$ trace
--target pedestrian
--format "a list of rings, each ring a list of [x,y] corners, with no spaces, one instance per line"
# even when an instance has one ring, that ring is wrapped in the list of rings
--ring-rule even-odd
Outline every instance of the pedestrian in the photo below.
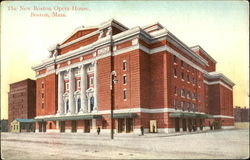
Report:
[[[141,135],[144,135],[144,129],[142,125],[140,129],[141,129]]]
[[[100,133],[100,127],[98,127],[97,130],[98,136]]]

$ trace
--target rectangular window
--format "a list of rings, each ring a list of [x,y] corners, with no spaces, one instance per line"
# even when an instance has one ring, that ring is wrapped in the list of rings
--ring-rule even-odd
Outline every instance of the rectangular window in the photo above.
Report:
[[[197,111],[196,110],[196,105],[195,104],[191,104],[193,105],[193,112]]]
[[[89,82],[90,80],[90,85],[94,85],[94,77],[90,77]]]
[[[174,54],[174,63],[177,63],[177,58]]]
[[[42,81],[42,88],[44,88],[44,83]]]
[[[187,69],[189,72],[190,67],[187,63]]]
[[[44,98],[44,93],[42,93],[42,98]]]
[[[190,103],[188,101],[187,106],[188,111],[190,111]]]
[[[77,87],[80,88],[81,86],[81,80],[77,80]]]
[[[123,84],[127,84],[126,77],[126,75],[123,75]]]
[[[177,87],[175,86],[174,90],[174,94],[177,95]]]
[[[69,83],[66,83],[66,90],[69,90]]]
[[[194,69],[195,70],[192,66],[192,73],[194,73]]]
[[[185,97],[185,90],[183,89],[181,89],[181,97]]]
[[[193,77],[192,79],[192,83],[194,86],[195,82],[195,79]]]
[[[123,91],[123,99],[126,100],[127,98],[127,90],[125,88]]]
[[[126,71],[126,68],[127,64],[125,60],[123,62],[123,71]]]
[[[181,59],[181,67],[184,67],[184,63]]]
[[[44,109],[44,103],[42,103],[42,109]]]
[[[181,103],[181,107],[184,112],[185,108],[184,105],[185,107],[185,102],[183,100]]]
[[[174,99],[174,108],[177,109],[177,107],[178,103],[176,99]]]
[[[188,73],[187,76],[187,81],[190,82],[190,78]]]
[[[187,91],[187,98],[190,99],[190,91]]]
[[[184,73],[182,71],[181,75],[181,79],[184,80]]]
[[[177,77],[177,70],[178,69],[174,68],[174,76]]]

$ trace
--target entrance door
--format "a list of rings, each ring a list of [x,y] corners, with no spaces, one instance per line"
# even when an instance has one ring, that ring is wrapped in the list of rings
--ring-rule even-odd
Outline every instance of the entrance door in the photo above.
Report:
[[[61,132],[65,132],[65,121],[59,121],[60,131]]]
[[[126,121],[126,133],[132,132],[133,130],[133,119],[131,118],[127,118]]]
[[[77,124],[76,120],[72,120],[71,128],[71,132],[76,132],[77,130]]]
[[[84,131],[85,133],[89,133],[90,131],[91,121],[89,120],[85,120],[84,123]]]
[[[187,128],[186,119],[182,119],[182,123],[183,131],[187,131]]]
[[[157,131],[157,124],[156,120],[150,120],[150,132],[152,133],[156,133]]]
[[[179,118],[175,118],[175,131],[178,132],[180,131],[179,124]]]
[[[46,122],[41,122],[42,126],[42,132],[46,132]]]
[[[39,132],[42,132],[42,122],[39,122]]]
[[[121,133],[125,131],[125,119],[123,118],[119,118],[118,121],[118,133]]]

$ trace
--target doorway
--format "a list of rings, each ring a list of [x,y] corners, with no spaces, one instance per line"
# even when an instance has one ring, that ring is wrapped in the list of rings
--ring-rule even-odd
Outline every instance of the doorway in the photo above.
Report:
[[[84,123],[84,133],[90,133],[91,120],[85,120]]]
[[[119,118],[118,121],[118,133],[126,132],[125,131],[125,119],[123,118]]]
[[[175,118],[175,132],[179,132],[180,131],[179,124],[179,118]]]
[[[71,132],[77,132],[77,121],[76,120],[72,120],[71,123]]]
[[[65,121],[59,121],[60,131],[61,132],[65,132]]]
[[[182,125],[183,131],[187,131],[187,128],[186,119],[182,119]]]
[[[126,121],[126,133],[134,132],[133,131],[133,119],[131,118],[127,118]]]
[[[156,133],[157,131],[157,124],[156,120],[150,120],[150,132],[152,133]]]

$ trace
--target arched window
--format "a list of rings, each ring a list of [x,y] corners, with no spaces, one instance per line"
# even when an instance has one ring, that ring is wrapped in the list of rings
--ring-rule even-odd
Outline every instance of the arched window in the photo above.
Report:
[[[81,106],[81,100],[82,99],[78,98],[77,103],[78,112],[80,112]]]
[[[66,112],[68,112],[69,108],[69,101],[67,99],[66,104]]]
[[[94,99],[93,95],[90,99],[90,111],[93,111],[94,105]]]

